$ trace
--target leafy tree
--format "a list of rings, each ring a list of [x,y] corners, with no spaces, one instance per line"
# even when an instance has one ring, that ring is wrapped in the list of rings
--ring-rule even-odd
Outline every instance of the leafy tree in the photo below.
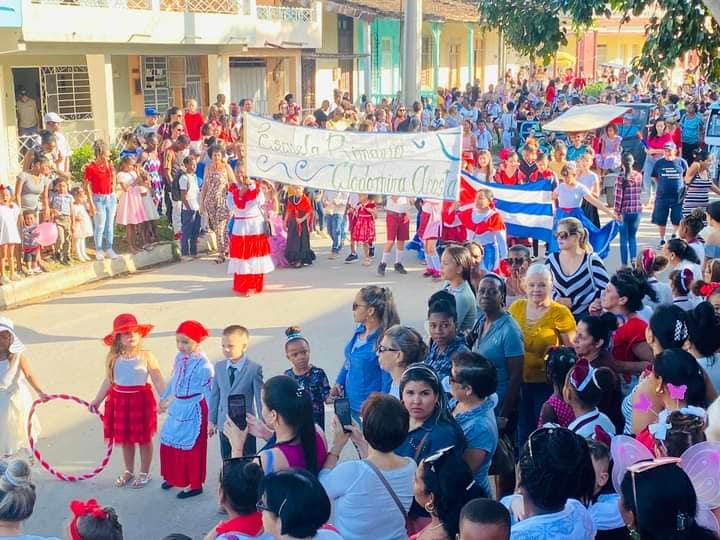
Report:
[[[646,27],[646,39],[640,56],[634,60],[634,68],[641,72],[649,72],[656,78],[661,77],[665,69],[672,68],[678,58],[688,51],[697,51],[700,60],[699,67],[701,73],[716,81],[720,80],[720,0],[601,0],[478,0],[481,24],[486,28],[501,28],[507,42],[520,53],[535,58],[543,58],[547,63],[562,45],[566,45],[568,32],[583,32],[589,30],[595,18],[610,17],[612,13],[622,13],[621,24],[627,23],[631,18],[640,16],[644,9],[655,6],[656,10]]]

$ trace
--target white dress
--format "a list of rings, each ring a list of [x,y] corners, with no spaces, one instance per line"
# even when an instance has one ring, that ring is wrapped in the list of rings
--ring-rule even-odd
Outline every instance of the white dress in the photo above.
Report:
[[[32,395],[26,379],[20,368],[19,360],[11,363],[5,358],[0,361],[0,456],[16,454],[20,449],[29,449],[29,443],[27,433],[27,421],[33,401]],[[40,431],[40,425],[38,419],[34,416],[32,424],[33,437],[36,441]]]
[[[74,203],[72,209],[73,215],[75,219],[75,225],[73,231],[73,238],[78,239],[82,239],[93,236],[93,223],[88,213],[86,205],[82,204]]]
[[[0,205],[0,244],[20,244],[21,242],[18,221],[21,211],[20,207],[13,203],[10,206]]]

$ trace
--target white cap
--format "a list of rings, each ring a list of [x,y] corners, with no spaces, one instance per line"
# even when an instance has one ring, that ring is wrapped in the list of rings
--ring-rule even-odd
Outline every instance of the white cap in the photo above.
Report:
[[[9,352],[15,354],[23,352],[25,350],[25,346],[15,333],[14,326],[13,322],[9,318],[5,317],[0,317],[0,332],[4,331],[8,331],[13,337],[13,341],[9,348]]]
[[[56,123],[60,123],[63,121],[62,119],[57,113],[53,112],[49,112],[44,116],[43,121],[45,123],[52,122]]]

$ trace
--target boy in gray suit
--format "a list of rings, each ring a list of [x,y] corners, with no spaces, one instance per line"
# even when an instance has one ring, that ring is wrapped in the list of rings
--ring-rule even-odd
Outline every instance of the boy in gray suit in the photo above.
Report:
[[[226,419],[228,411],[228,396],[240,394],[244,395],[247,409],[247,413],[261,417],[261,390],[263,383],[262,369],[260,365],[252,361],[245,355],[249,345],[249,332],[245,327],[238,325],[231,325],[224,329],[222,337],[222,346],[225,359],[216,363],[209,405],[209,418],[208,433],[211,438],[217,431],[219,435],[222,460],[230,458],[231,448],[229,441],[222,431],[222,427]],[[244,449],[244,455],[254,455],[256,451],[256,441],[254,436],[248,434]]]

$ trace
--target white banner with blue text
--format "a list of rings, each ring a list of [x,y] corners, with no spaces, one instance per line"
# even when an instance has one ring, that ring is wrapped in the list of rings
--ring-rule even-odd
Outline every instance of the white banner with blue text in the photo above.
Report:
[[[369,133],[310,128],[287,124],[254,115],[245,115],[246,172],[249,176],[317,189],[372,194],[398,195],[436,199],[457,200],[460,186],[461,154],[461,127],[432,132],[414,133]]]

